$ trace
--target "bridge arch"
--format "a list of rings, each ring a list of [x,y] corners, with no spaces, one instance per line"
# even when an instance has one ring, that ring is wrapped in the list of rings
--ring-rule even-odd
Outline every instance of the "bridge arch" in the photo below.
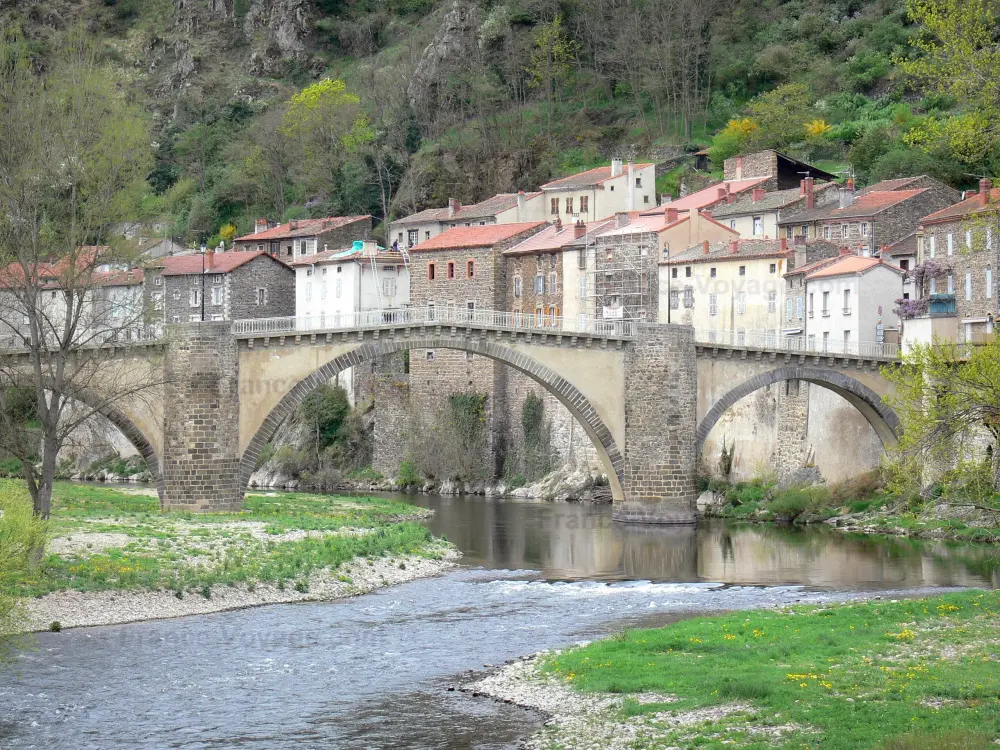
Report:
[[[900,420],[893,410],[883,402],[881,396],[857,380],[839,371],[825,368],[788,366],[782,367],[759,374],[729,391],[716,402],[699,423],[696,433],[696,455],[700,455],[704,443],[714,426],[728,410],[743,398],[760,389],[775,383],[791,380],[801,380],[821,386],[838,394],[856,408],[866,419],[875,431],[885,448],[895,447],[902,430]]]
[[[254,433],[240,458],[239,491],[245,492],[264,445],[271,440],[281,423],[292,414],[307,395],[342,371],[385,355],[413,349],[454,349],[480,355],[505,364],[529,376],[557,398],[581,424],[593,443],[608,476],[614,498],[618,500],[624,497],[623,486],[624,458],[611,432],[594,407],[578,389],[554,371],[525,354],[498,342],[479,337],[435,335],[409,338],[381,338],[361,344],[356,348],[329,361],[299,380],[271,410]]]

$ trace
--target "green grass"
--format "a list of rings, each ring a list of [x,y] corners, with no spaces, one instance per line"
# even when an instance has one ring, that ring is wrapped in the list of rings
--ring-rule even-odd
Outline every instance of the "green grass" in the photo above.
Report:
[[[1000,653],[997,636],[1000,619],[1000,592],[971,591],[931,598],[740,613],[690,619],[658,629],[636,630],[552,657],[543,668],[581,691],[622,694],[649,692],[677,697],[677,702],[654,704],[625,703],[626,714],[684,711],[739,701],[751,707],[695,731],[662,725],[662,742],[687,747],[821,747],[825,749],[984,747],[1000,734]],[[761,727],[792,724],[799,730],[776,738],[761,734]]]
[[[158,498],[102,487],[57,482],[48,532],[55,542],[73,542],[74,547],[45,555],[40,565],[27,574],[10,582],[6,592],[19,596],[38,596],[61,590],[168,589],[180,592],[223,584],[235,585],[263,582],[303,585],[311,572],[326,568],[333,570],[357,557],[409,554],[440,557],[444,548],[416,520],[422,512],[407,504],[379,498],[352,498],[295,493],[247,496],[241,513],[199,514],[160,511]],[[98,540],[93,534],[118,534],[117,543],[109,548],[94,548],[89,540]],[[284,538],[280,535],[301,531],[309,533],[303,538]]]

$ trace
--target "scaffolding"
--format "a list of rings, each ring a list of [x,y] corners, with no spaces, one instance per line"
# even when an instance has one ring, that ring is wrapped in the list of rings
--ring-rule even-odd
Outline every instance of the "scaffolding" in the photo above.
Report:
[[[585,247],[587,276],[585,302],[588,314],[597,318],[635,321],[640,320],[656,320],[656,300],[658,240],[656,234],[641,226],[631,228],[627,225],[618,230],[587,240]]]

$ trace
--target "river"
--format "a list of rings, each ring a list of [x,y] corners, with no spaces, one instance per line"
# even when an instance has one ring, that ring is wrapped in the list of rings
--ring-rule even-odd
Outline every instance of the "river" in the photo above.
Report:
[[[540,718],[523,710],[450,691],[465,672],[537,651],[599,637],[628,626],[661,624],[688,614],[788,603],[838,600],[873,591],[885,596],[944,587],[1000,585],[1000,550],[985,546],[856,537],[829,531],[702,523],[697,529],[641,528],[612,523],[609,507],[458,497],[415,496],[406,500],[436,510],[428,526],[464,551],[463,566],[452,573],[341,602],[282,605],[173,620],[39,634],[34,649],[18,655],[11,671],[0,672],[0,748],[338,748],[476,750],[511,748],[537,728]]]

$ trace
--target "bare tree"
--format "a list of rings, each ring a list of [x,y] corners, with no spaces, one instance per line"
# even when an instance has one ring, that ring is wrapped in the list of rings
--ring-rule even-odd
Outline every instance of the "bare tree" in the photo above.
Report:
[[[83,31],[68,32],[44,74],[39,74],[16,37],[0,38],[0,334],[4,339],[0,354],[0,445],[22,461],[24,474],[37,516],[48,517],[58,452],[71,433],[94,414],[107,414],[143,397],[155,385],[154,366],[141,358],[114,356],[108,344],[141,335],[144,318],[142,290],[132,248],[106,243],[113,225],[134,216],[152,164],[149,133],[140,111],[117,87]],[[37,422],[34,438],[24,426],[27,415]],[[25,387],[33,398],[29,415],[24,405]],[[79,402],[83,407],[67,410],[69,402]]]

